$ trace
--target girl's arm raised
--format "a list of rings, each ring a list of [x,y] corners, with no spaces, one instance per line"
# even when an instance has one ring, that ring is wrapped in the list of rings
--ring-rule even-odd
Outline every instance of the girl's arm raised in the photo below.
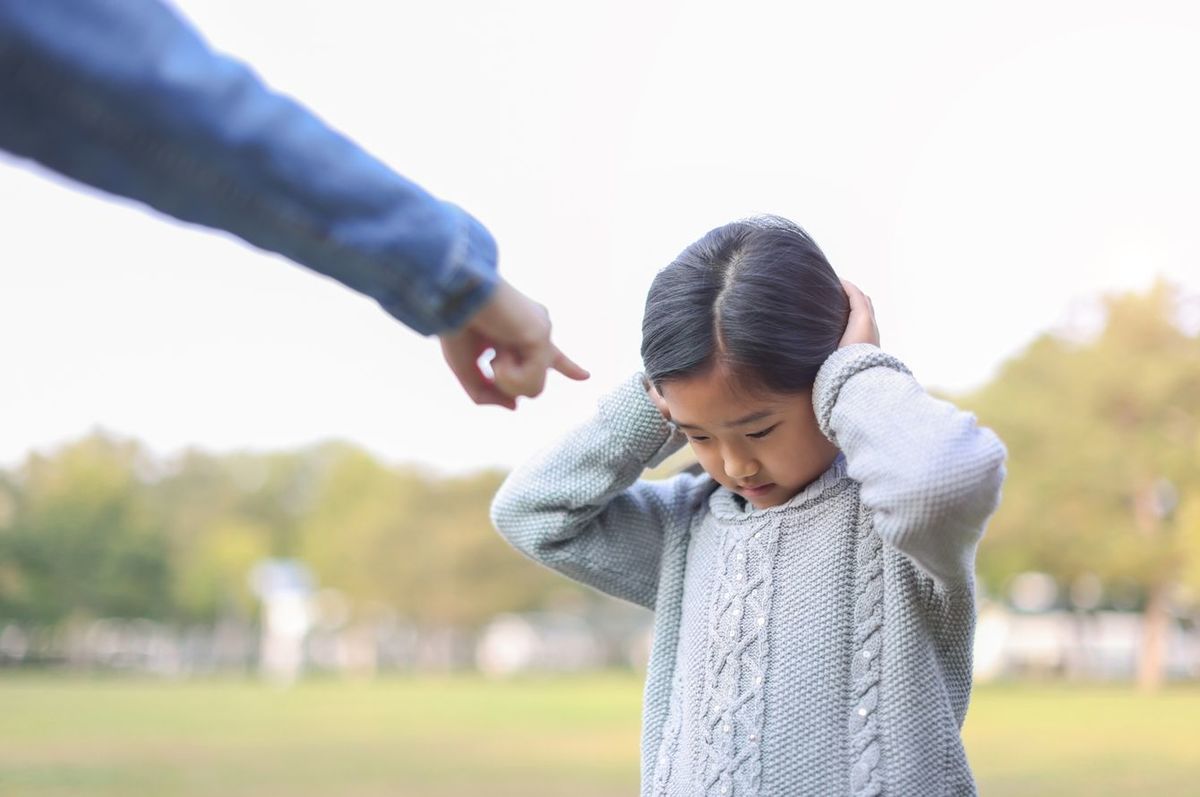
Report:
[[[993,432],[978,426],[973,415],[928,395],[901,362],[868,342],[841,347],[828,358],[818,374],[812,399],[821,431],[845,453],[850,477],[861,483],[862,502],[873,511],[875,529],[885,541],[906,554],[939,583],[949,587],[972,583],[974,575],[974,554],[986,521],[997,505],[1004,476],[1005,449]]]
[[[597,415],[547,451],[514,471],[501,487],[492,504],[492,521],[503,536],[518,550],[538,562],[600,591],[649,608],[654,608],[663,541],[669,526],[687,523],[696,477],[681,475],[664,482],[638,481],[643,470],[660,462],[684,444],[684,438],[665,421],[648,396],[640,375],[635,375],[601,401]]]

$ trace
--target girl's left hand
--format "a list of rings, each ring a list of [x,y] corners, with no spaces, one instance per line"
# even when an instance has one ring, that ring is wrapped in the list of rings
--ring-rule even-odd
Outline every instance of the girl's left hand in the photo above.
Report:
[[[868,343],[876,346],[880,346],[880,336],[871,299],[852,283],[846,280],[841,280],[845,292],[849,300],[850,306],[850,312],[845,332],[839,344],[839,348],[858,343]]]

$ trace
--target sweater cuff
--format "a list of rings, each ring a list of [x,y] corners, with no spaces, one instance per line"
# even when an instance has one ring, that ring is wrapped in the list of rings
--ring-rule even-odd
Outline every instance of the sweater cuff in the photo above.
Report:
[[[830,426],[833,410],[842,387],[849,379],[862,371],[876,367],[887,367],[911,376],[911,371],[897,358],[868,343],[858,343],[838,349],[826,359],[818,372],[813,391],[814,409],[820,430],[828,440],[837,445],[836,435]]]
[[[646,390],[644,376],[640,373],[635,373],[599,401],[599,416],[605,425],[620,432],[629,442],[629,453],[634,456],[648,468],[656,466],[680,448],[686,441],[686,436],[673,424],[667,422],[651,400]]]

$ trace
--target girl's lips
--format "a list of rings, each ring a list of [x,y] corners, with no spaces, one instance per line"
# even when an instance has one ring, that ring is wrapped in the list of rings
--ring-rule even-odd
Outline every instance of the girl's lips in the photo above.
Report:
[[[767,483],[767,484],[751,487],[743,486],[739,486],[739,491],[748,496],[758,496],[763,495],[770,491],[775,486],[774,483]]]

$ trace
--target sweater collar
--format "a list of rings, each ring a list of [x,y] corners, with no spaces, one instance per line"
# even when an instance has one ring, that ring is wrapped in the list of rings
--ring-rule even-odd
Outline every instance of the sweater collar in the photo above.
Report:
[[[840,451],[830,467],[786,502],[762,509],[756,509],[746,500],[724,487],[719,487],[709,496],[709,506],[714,515],[725,520],[742,520],[762,517],[774,513],[784,512],[801,506],[819,498],[846,478],[847,472],[845,456]]]

